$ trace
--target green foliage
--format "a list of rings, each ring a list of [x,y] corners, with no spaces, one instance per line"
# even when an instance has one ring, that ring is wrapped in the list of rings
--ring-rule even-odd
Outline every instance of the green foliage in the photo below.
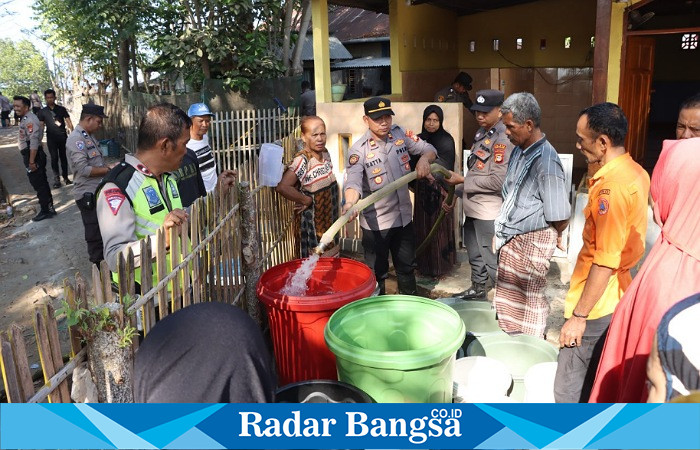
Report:
[[[56,312],[56,317],[65,314],[67,327],[77,326],[83,341],[89,341],[98,331],[115,332],[119,335],[119,346],[123,348],[131,345],[133,338],[138,334],[138,330],[132,326],[128,320],[124,320],[122,324],[119,319],[111,314],[109,308],[105,306],[92,306],[88,309],[80,307],[73,308],[68,304],[66,300],[62,300],[62,306]],[[131,314],[126,312],[135,300],[127,296],[122,303],[123,317],[127,317]]]
[[[28,39],[14,42],[8,39],[0,39],[0,90],[6,96],[11,99],[13,95],[22,95],[27,96],[34,90],[42,91],[51,87],[50,75],[46,60]]]

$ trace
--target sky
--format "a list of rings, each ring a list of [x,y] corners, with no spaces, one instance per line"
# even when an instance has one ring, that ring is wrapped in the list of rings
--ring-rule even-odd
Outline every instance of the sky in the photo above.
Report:
[[[0,18],[0,38],[6,39],[8,38],[15,41],[25,38],[31,41],[44,56],[50,55],[50,46],[38,37],[38,32],[32,30],[39,24],[33,19],[34,13],[32,0],[11,0],[9,4],[2,8],[14,12],[14,15],[6,15]]]

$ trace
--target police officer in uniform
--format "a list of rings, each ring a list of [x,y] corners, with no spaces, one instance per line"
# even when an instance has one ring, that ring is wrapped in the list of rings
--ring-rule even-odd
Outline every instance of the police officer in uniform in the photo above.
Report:
[[[460,72],[453,82],[451,86],[448,86],[440,90],[435,94],[434,101],[439,102],[459,102],[463,103],[464,107],[470,109],[472,105],[472,102],[467,91],[472,90],[472,78],[467,72]]]
[[[98,265],[103,259],[103,245],[95,208],[95,192],[101,180],[113,166],[106,165],[101,154],[99,144],[93,135],[102,125],[103,118],[107,117],[102,106],[91,104],[85,104],[82,110],[79,123],[67,138],[66,146],[71,163],[74,184],[73,193],[77,205],[80,211],[84,228],[84,234],[87,245],[89,258],[91,262]]]
[[[19,125],[18,144],[30,183],[37,193],[37,197],[40,205],[40,211],[32,220],[36,222],[55,216],[56,212],[53,206],[53,200],[46,174],[46,157],[41,144],[43,136],[43,131],[38,118],[31,110],[31,102],[27,97],[19,96],[13,96],[13,106],[16,117],[22,117]]]
[[[454,173],[447,181],[452,184],[464,184],[456,190],[462,197],[465,216],[463,235],[464,242],[468,252],[471,269],[472,286],[460,295],[466,299],[486,298],[486,286],[488,279],[495,287],[497,266],[497,260],[492,248],[492,242],[495,231],[494,220],[498,215],[502,201],[502,188],[506,173],[509,159],[513,146],[505,134],[506,129],[501,119],[500,107],[504,100],[504,93],[489,89],[476,92],[476,101],[471,108],[480,126],[475,136],[470,156],[467,162],[468,170],[464,177]]]
[[[136,154],[127,154],[124,161],[109,171],[97,189],[96,211],[104,247],[104,257],[112,272],[116,272],[119,254],[131,249],[140,265],[140,239],[150,235],[153,239],[153,246],[157,245],[155,235],[159,227],[164,226],[166,230],[180,225],[187,220],[187,213],[183,210],[176,177],[170,174],[178,169],[186,152],[186,143],[190,139],[189,130],[192,122],[185,112],[171,104],[164,103],[149,107],[139,126]],[[140,268],[135,273],[135,279],[140,281]],[[169,233],[166,233],[166,247],[169,246]],[[115,273],[112,280],[117,281]]]
[[[349,150],[344,188],[345,201],[343,214],[350,210],[362,197],[366,197],[397,179],[411,172],[410,155],[421,155],[415,169],[419,179],[430,175],[430,163],[436,158],[437,152],[433,146],[422,140],[410,131],[405,132],[397,125],[392,125],[392,112],[390,99],[375,97],[364,102],[364,121],[369,129]],[[404,186],[363,210],[360,220],[365,261],[373,269],[380,288],[380,295],[385,294],[385,281],[388,276],[389,267],[388,258],[390,252],[397,276],[399,294],[416,294],[415,263],[415,238],[412,219],[412,207],[407,186]]]

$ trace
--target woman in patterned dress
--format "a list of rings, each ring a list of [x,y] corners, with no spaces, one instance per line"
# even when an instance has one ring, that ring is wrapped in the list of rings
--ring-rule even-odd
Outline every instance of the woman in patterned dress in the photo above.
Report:
[[[326,149],[326,127],[322,119],[316,116],[304,116],[300,123],[304,148],[295,155],[293,161],[289,165],[276,189],[278,193],[295,203],[295,210],[297,217],[295,221],[295,234],[300,255],[303,259],[312,254],[322,235],[339,217],[339,190],[334,174],[330,155]],[[339,252],[338,237],[334,237],[333,245],[322,256],[333,256]]]

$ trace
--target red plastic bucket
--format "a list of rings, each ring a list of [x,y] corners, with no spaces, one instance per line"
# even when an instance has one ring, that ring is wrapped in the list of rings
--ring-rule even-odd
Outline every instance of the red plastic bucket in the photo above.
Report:
[[[278,375],[280,385],[315,379],[328,379],[337,380],[335,358],[326,345],[324,338],[324,328],[330,317],[337,309],[355,300],[371,296],[376,286],[376,281],[373,271],[364,264],[347,258],[320,258],[309,280],[307,294],[301,298],[279,294],[285,285],[290,273],[296,272],[303,260],[295,260],[270,268],[261,276],[256,290],[259,300],[266,305],[274,348]]]

